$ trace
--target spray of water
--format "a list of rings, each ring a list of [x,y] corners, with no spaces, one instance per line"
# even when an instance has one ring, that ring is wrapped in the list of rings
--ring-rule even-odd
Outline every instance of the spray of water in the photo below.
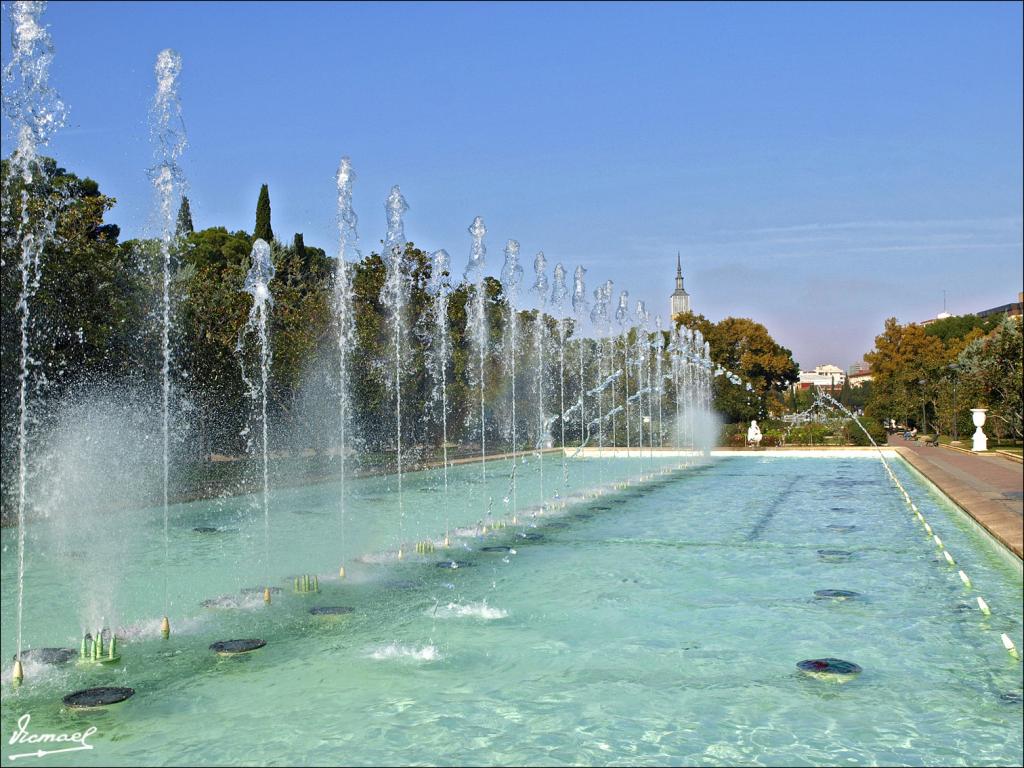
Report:
[[[620,294],[618,306],[616,310],[615,317],[620,329],[620,333],[623,350],[623,360],[624,382],[623,398],[625,429],[625,438],[626,456],[630,456],[631,441],[630,434],[629,388],[630,352],[628,341],[628,323],[629,315],[628,302],[629,292],[623,289]]]
[[[404,264],[405,240],[403,216],[409,207],[396,184],[391,190],[385,205],[387,220],[387,232],[383,248],[383,256],[387,270],[387,276],[381,292],[381,301],[387,312],[391,332],[394,367],[388,382],[394,394],[395,404],[395,436],[397,481],[400,527],[400,539],[399,558],[404,554],[405,521],[403,485],[402,404],[402,383],[406,352],[406,320],[405,315],[410,291],[409,280]]]
[[[478,369],[475,374],[479,395],[479,425],[481,460],[481,491],[486,494],[486,421],[485,398],[485,362],[488,351],[488,336],[484,274],[486,247],[483,240],[487,230],[481,217],[476,216],[468,229],[472,239],[470,256],[464,277],[475,287],[472,302],[467,309],[467,329],[472,331],[471,336],[478,355]],[[486,516],[490,515],[491,500],[488,498],[486,505]]]
[[[268,387],[272,359],[272,350],[270,342],[269,313],[273,305],[273,299],[269,286],[276,272],[272,261],[270,245],[262,239],[256,239],[253,245],[251,255],[251,265],[242,290],[251,295],[253,301],[246,323],[241,329],[236,349],[241,362],[241,376],[258,417],[259,425],[259,445],[262,461],[262,508],[264,520],[264,569],[268,585],[270,580],[269,459]],[[243,433],[246,438],[248,453],[253,456],[256,445],[251,417]],[[253,376],[248,358],[255,353],[258,376]],[[249,338],[255,337],[255,351],[251,346]]]
[[[443,509],[445,520],[445,543],[449,543],[450,523],[448,507],[448,480],[447,373],[451,360],[450,337],[448,322],[448,308],[451,290],[450,275],[451,266],[449,254],[444,250],[438,250],[432,254],[431,288],[433,299],[433,332],[428,355],[428,363],[434,382],[432,397],[434,404],[440,411],[442,431]]]
[[[586,389],[584,375],[586,342],[582,330],[588,307],[585,282],[586,269],[579,264],[574,271],[574,277],[572,297],[572,304],[575,320],[575,333],[578,345],[578,393],[579,421],[579,438],[581,448],[585,437],[585,430],[586,419],[584,393]]]
[[[178,80],[181,70],[181,56],[171,49],[165,49],[158,54],[155,65],[156,91],[150,115],[150,132],[156,161],[149,173],[157,201],[157,212],[160,225],[159,242],[161,269],[161,352],[162,436],[164,571],[163,609],[165,618],[169,610],[168,580],[169,556],[169,519],[170,435],[172,386],[171,375],[173,364],[171,338],[173,315],[171,292],[174,253],[177,245],[176,210],[181,201],[185,186],[184,175],[178,162],[187,145],[187,140],[178,93]]]
[[[518,352],[518,295],[523,276],[523,269],[519,263],[520,246],[516,240],[511,239],[506,242],[505,253],[505,262],[502,269],[501,280],[509,310],[509,317],[506,326],[506,359],[510,368],[509,375],[511,386],[511,407],[510,430],[512,461],[510,476],[509,502],[513,521],[515,521],[518,513],[517,485],[518,445],[516,403],[516,363]]]
[[[337,194],[338,250],[335,268],[332,296],[332,309],[337,350],[337,405],[338,411],[337,448],[340,480],[339,497],[339,548],[343,554],[345,550],[346,486],[348,439],[351,418],[350,414],[349,353],[355,343],[355,319],[353,307],[353,290],[351,269],[349,258],[357,260],[361,257],[358,248],[357,217],[352,204],[353,184],[356,177],[348,157],[342,157],[336,176]],[[339,573],[344,573],[342,564]]]
[[[538,415],[538,427],[535,445],[538,450],[539,466],[541,510],[543,510],[545,501],[543,448],[546,448],[548,423],[545,411],[544,391],[545,371],[545,348],[544,341],[546,333],[545,320],[549,284],[546,272],[547,261],[543,251],[538,251],[534,261],[535,279],[533,289],[538,296],[539,308],[536,317],[534,339],[536,358],[536,380]]]
[[[663,367],[664,363],[665,346],[662,317],[658,315],[655,322],[656,328],[656,336],[654,341],[655,359],[655,370],[654,375],[656,383],[656,393],[658,397],[658,420],[657,443],[659,448],[663,447],[664,440],[663,419],[664,393],[665,395]]]
[[[593,291],[595,302],[590,316],[592,323],[599,336],[596,342],[596,349],[598,357],[597,366],[597,377],[599,381],[604,377],[612,366],[612,359],[606,357],[600,334],[607,331],[610,325],[609,312],[609,304],[613,286],[612,281],[608,280]],[[599,451],[599,456],[603,457],[604,439],[604,394],[603,390],[597,393],[597,403],[598,415],[597,419]]]
[[[25,516],[27,500],[28,429],[30,421],[30,382],[33,360],[30,352],[32,327],[31,302],[38,288],[41,277],[43,249],[52,235],[56,220],[55,210],[47,204],[38,214],[32,215],[29,209],[29,188],[34,178],[41,177],[38,159],[39,149],[47,144],[53,133],[63,125],[66,112],[63,102],[49,84],[49,71],[53,56],[53,47],[48,33],[41,21],[46,2],[15,2],[10,4],[11,24],[11,59],[3,70],[3,104],[17,142],[11,161],[10,183],[21,183],[21,215],[17,230],[20,252],[19,266],[21,285],[16,310],[19,316],[20,343],[18,389],[18,485],[17,508],[18,532],[17,654],[20,661],[22,651],[25,566]]]
[[[558,325],[559,361],[559,414],[565,414],[565,343],[566,329],[565,302],[568,296],[568,288],[566,282],[566,272],[562,264],[558,263],[553,270],[551,302],[555,312]],[[562,467],[563,487],[568,486],[568,469],[565,452],[566,419],[560,415],[560,446],[562,450]]]

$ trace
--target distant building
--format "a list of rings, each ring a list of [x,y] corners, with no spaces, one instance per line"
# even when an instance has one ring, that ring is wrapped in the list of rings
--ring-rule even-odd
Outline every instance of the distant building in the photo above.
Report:
[[[848,375],[848,380],[851,387],[860,387],[864,384],[873,380],[873,376],[869,370]]]
[[[815,367],[813,371],[801,371],[797,382],[793,388],[806,390],[813,385],[823,389],[836,390],[841,388],[847,377],[842,368],[831,364],[823,364]]]
[[[684,281],[681,268],[681,256],[677,251],[677,273],[675,283],[675,289],[670,298],[670,313],[673,318],[679,315],[685,314],[691,311],[690,300],[689,294],[684,289]]]
[[[983,310],[972,313],[981,318],[988,317],[999,314],[1005,314],[1011,317],[1019,317],[1024,316],[1024,292],[1018,292],[1017,301]],[[927,326],[935,322],[955,316],[948,312],[943,311],[934,318],[922,321],[920,325]]]
[[[1017,301],[996,307],[980,311],[976,313],[978,317],[986,317],[997,314],[1004,313],[1008,316],[1022,316],[1024,313],[1024,292],[1018,292]]]
[[[862,360],[848,366],[847,373],[850,378],[856,375],[866,373],[870,371],[870,366],[866,361]]]

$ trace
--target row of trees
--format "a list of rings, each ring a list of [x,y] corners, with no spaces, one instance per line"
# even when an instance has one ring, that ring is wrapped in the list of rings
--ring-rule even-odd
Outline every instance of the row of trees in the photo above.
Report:
[[[260,189],[254,234],[217,227],[195,230],[187,198],[179,210],[172,285],[175,410],[190,451],[196,455],[240,453],[247,408],[236,346],[252,300],[242,289],[256,234],[270,239],[277,274],[270,287],[274,297],[270,334],[273,350],[270,400],[276,448],[329,448],[336,419],[333,324],[330,306],[335,262],[322,249],[306,244],[301,233],[285,244],[274,237],[268,188]],[[29,204],[50,209],[57,225],[41,256],[41,281],[30,303],[33,395],[38,426],[44,426],[48,405],[92,390],[130,387],[135,393],[152,391],[152,403],[159,403],[160,359],[159,295],[160,255],[155,240],[120,240],[120,228],[103,220],[116,203],[94,181],[77,177],[47,158],[27,189]],[[387,270],[378,252],[353,263],[355,334],[350,385],[356,433],[365,452],[386,452],[392,447],[393,397],[386,384],[390,355],[387,313],[379,301]],[[728,318],[717,324],[695,314],[677,320],[705,334],[715,362],[753,384],[752,392],[721,377],[715,378],[715,404],[731,420],[757,418],[798,373],[789,352],[774,343],[764,326],[747,319]],[[589,389],[598,379],[596,342],[579,337],[574,322],[522,310],[514,318],[519,324],[518,396],[537,398],[537,387],[547,387],[548,416],[557,413],[559,372],[557,338],[567,338],[566,405],[574,403],[579,389],[579,343],[584,345],[583,387]],[[407,318],[410,346],[406,372],[401,376],[406,440],[410,446],[439,446],[440,434],[432,381],[426,370],[432,297],[429,290],[433,265],[428,254],[409,242],[402,257],[411,287]],[[19,269],[22,182],[3,165],[0,392],[3,408],[3,455],[5,474],[13,464],[20,352]],[[478,397],[472,380],[466,306],[475,288],[454,276],[448,319],[453,357],[447,374],[449,439],[466,444],[476,441]],[[506,445],[510,428],[508,324],[513,320],[499,280],[484,279],[489,335],[485,392],[490,446]],[[523,446],[541,439],[537,409],[519,407],[517,431]],[[530,336],[540,330],[547,335],[545,360],[539,361]],[[575,419],[567,424],[567,438],[579,442],[580,427]],[[625,441],[621,419],[607,441]],[[674,391],[667,387],[664,413],[672,413]],[[636,391],[639,370],[630,370],[630,391]],[[616,369],[624,366],[621,344],[616,349]]]
[[[1020,317],[966,315],[939,320],[926,326],[913,323],[902,326],[895,318],[887,319],[883,333],[876,337],[875,347],[864,359],[870,364],[874,381],[866,412],[880,419],[895,419],[899,422],[915,426],[923,433],[968,436],[973,430],[969,408],[988,407],[989,428],[997,437],[1022,438],[1022,366],[1024,351]]]

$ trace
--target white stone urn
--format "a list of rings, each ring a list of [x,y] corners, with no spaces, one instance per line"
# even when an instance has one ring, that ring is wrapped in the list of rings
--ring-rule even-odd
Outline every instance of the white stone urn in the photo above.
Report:
[[[974,408],[969,410],[971,410],[973,422],[976,427],[976,431],[973,435],[973,444],[972,451],[979,452],[987,451],[987,438],[982,428],[986,421],[986,408]]]

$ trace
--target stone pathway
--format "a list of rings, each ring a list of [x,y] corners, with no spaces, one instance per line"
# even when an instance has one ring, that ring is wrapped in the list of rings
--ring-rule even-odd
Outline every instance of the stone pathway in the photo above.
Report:
[[[940,447],[929,447],[917,442],[903,440],[898,437],[890,437],[889,446],[897,449],[900,454],[1017,556],[1021,559],[1024,543],[1024,466],[1008,459],[993,455],[969,454]]]

